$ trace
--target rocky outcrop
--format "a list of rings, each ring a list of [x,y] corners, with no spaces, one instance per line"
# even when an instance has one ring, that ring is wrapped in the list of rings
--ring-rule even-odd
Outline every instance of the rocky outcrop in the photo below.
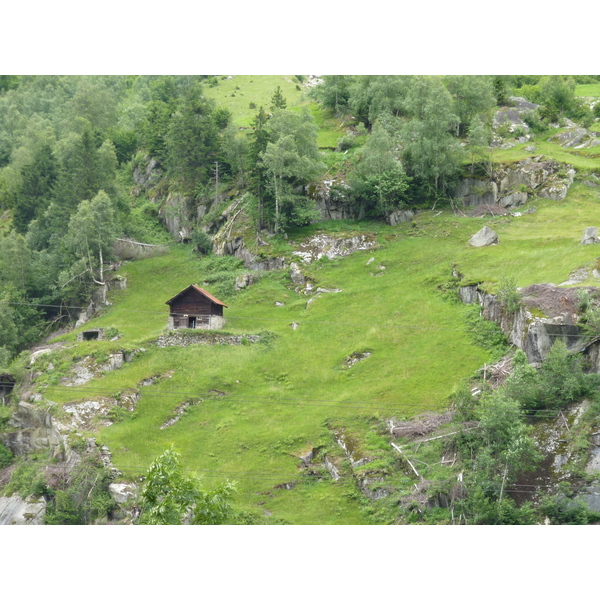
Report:
[[[48,450],[53,458],[63,460],[66,449],[61,433],[55,424],[51,412],[53,403],[46,407],[39,407],[27,402],[21,401],[8,423],[9,428],[0,433],[0,441],[16,456],[22,456],[37,451]]]
[[[129,239],[116,238],[113,244],[113,250],[116,256],[121,260],[128,260],[152,257],[160,255],[168,252],[168,246],[164,245],[148,244],[142,243]]]
[[[316,207],[321,213],[321,220],[329,220],[352,219],[356,217],[348,195],[349,187],[343,179],[333,178],[312,183],[306,186],[305,190],[308,196],[315,200]]]
[[[352,236],[341,237],[324,234],[318,234],[302,242],[293,253],[301,259],[303,263],[308,264],[320,259],[325,256],[331,260],[341,257],[347,256],[355,252],[363,250],[368,250],[377,247],[377,243],[374,235],[370,234],[363,234]]]
[[[554,343],[558,340],[562,340],[571,352],[582,352],[586,358],[590,372],[600,373],[600,342],[589,338],[578,324],[577,306],[578,302],[577,295],[579,289],[592,293],[600,291],[594,287],[576,288],[564,288],[551,284],[536,284],[520,289],[521,305],[517,311],[509,311],[497,296],[483,291],[475,284],[461,287],[458,294],[462,301],[469,304],[478,303],[481,307],[483,317],[498,324],[511,343],[516,347],[524,351],[530,363],[537,364],[543,362]]]
[[[164,175],[157,160],[148,156],[145,160],[146,162],[135,166],[132,173],[134,182],[136,186],[134,189],[134,195],[139,196],[143,190],[148,190],[157,185]]]
[[[390,213],[387,217],[387,221],[390,225],[394,226],[406,222],[411,222],[415,214],[412,210],[397,210]]]
[[[9,497],[0,497],[0,525],[38,525],[43,524],[43,520],[46,510],[46,500],[42,497],[34,496],[30,496],[24,499],[17,495],[13,495]]]
[[[469,245],[476,247],[482,247],[492,245],[498,243],[498,237],[496,233],[490,228],[488,226],[484,226],[484,227],[471,237],[469,241]]]
[[[550,142],[553,141],[564,147],[576,149],[591,148],[600,145],[600,140],[596,133],[591,132],[584,128],[574,126],[561,133],[548,138]]]
[[[534,196],[562,201],[566,196],[568,190],[573,183],[575,173],[573,169],[539,156],[534,158],[529,158],[514,164],[495,168],[492,178],[486,180],[471,178],[466,178],[460,181],[455,192],[455,197],[460,200],[465,207],[481,205],[499,206],[508,209],[516,207],[523,204]]]

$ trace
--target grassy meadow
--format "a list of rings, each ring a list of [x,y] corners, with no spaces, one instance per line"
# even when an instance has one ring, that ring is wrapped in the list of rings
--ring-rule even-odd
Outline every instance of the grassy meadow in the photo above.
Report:
[[[489,352],[475,345],[465,330],[466,307],[444,298],[438,287],[449,280],[453,264],[469,280],[481,281],[491,291],[504,276],[512,276],[519,287],[538,282],[562,283],[573,270],[597,259],[598,248],[578,244],[585,226],[600,224],[599,191],[576,182],[565,201],[536,200],[537,213],[516,217],[471,218],[423,210],[412,223],[394,227],[372,223],[329,222],[290,232],[289,239],[276,241],[289,254],[297,242],[320,229],[344,236],[365,231],[376,232],[379,248],[335,260],[322,259],[306,267],[307,274],[322,288],[343,290],[320,295],[308,306],[309,296],[295,291],[287,271],[266,273],[247,289],[218,297],[227,304],[225,330],[234,333],[271,332],[275,337],[270,343],[238,346],[199,346],[160,349],[150,343],[166,328],[168,309],[164,302],[191,283],[203,284],[203,262],[185,246],[173,247],[168,255],[126,263],[119,273],[128,279],[127,289],[112,295],[113,306],[85,327],[114,327],[122,334],[118,342],[84,342],[61,351],[64,364],[94,351],[107,353],[118,348],[145,348],[129,364],[81,387],[65,389],[53,382],[44,394],[58,404],[135,389],[142,393],[136,412],[96,433],[99,442],[111,448],[114,464],[129,478],[138,477],[171,442],[181,451],[185,467],[203,476],[207,488],[226,478],[237,482],[236,506],[272,522],[344,524],[381,522],[364,508],[334,432],[345,431],[361,454],[384,464],[392,459],[385,422],[444,408],[459,385],[490,359]],[[302,471],[299,457],[316,447],[343,466],[343,475],[337,482]],[[466,242],[486,223],[499,234],[499,245],[472,249]],[[186,400],[191,402],[178,422],[164,429],[160,428]],[[355,352],[371,352],[369,357],[348,369],[344,360]],[[170,375],[152,386],[140,387],[140,381],[161,373]],[[62,339],[74,342],[76,331]]]

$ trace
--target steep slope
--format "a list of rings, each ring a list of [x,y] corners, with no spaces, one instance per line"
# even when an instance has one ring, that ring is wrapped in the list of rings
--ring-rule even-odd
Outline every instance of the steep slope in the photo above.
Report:
[[[475,345],[465,330],[464,317],[469,308],[445,300],[439,288],[450,280],[453,267],[492,290],[504,275],[513,275],[520,286],[542,281],[558,284],[567,280],[570,272],[596,258],[597,248],[578,244],[584,226],[600,221],[600,207],[594,190],[576,185],[567,202],[537,201],[538,212],[517,218],[495,217],[485,221],[499,233],[500,245],[475,249],[465,243],[482,224],[481,220],[423,211],[412,223],[395,227],[346,223],[328,224],[328,236],[349,237],[359,234],[372,236],[378,247],[331,260],[324,258],[301,268],[312,283],[312,294],[290,280],[289,269],[254,275],[255,284],[220,297],[228,306],[226,331],[236,334],[270,332],[264,344],[218,345],[159,348],[152,343],[167,325],[166,300],[191,283],[204,283],[203,263],[185,247],[174,247],[168,255],[127,263],[119,271],[128,281],[128,289],[116,292],[106,313],[85,326],[110,328],[122,335],[118,341],[75,342],[76,331],[62,338],[70,347],[41,358],[37,387],[44,397],[63,405],[104,397],[120,399],[131,393],[140,394],[134,411],[112,411],[113,424],[83,435],[93,435],[112,452],[113,462],[128,480],[135,480],[171,442],[181,451],[186,468],[204,476],[207,488],[225,479],[237,481],[236,506],[258,516],[293,523],[354,523],[387,521],[390,512],[374,517],[362,506],[384,486],[387,498],[374,502],[389,508],[404,472],[390,444],[388,423],[446,407],[450,394],[489,359],[489,353]],[[80,357],[93,353],[101,360],[115,351],[141,349],[130,362],[83,385],[65,388],[61,381]],[[300,242],[319,229],[314,226],[291,236],[287,243],[288,264]]]

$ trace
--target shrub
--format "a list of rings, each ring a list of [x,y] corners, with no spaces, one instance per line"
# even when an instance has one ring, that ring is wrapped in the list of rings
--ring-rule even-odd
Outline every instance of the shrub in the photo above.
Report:
[[[11,464],[13,460],[13,456],[9,449],[7,448],[0,442],[0,469],[3,469],[7,467]]]
[[[505,277],[500,280],[500,284],[498,292],[498,296],[503,307],[509,312],[514,313],[520,309],[521,303],[520,295],[516,288],[514,279],[510,277]]]
[[[509,347],[507,338],[497,323],[485,319],[481,314],[478,305],[473,305],[467,313],[465,318],[466,320],[467,330],[475,344],[491,352],[491,360],[498,360],[507,353]]]

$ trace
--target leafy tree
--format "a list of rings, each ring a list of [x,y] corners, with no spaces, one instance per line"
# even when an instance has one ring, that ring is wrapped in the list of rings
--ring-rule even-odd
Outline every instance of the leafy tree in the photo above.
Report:
[[[541,102],[551,109],[555,110],[561,115],[570,112],[575,106],[575,89],[576,85],[574,80],[570,78],[566,79],[562,76],[555,75],[544,77],[539,83]]]
[[[392,209],[400,207],[405,203],[410,180],[405,174],[401,164],[396,158],[395,146],[392,138],[384,128],[377,122],[363,150],[361,160],[354,173],[349,177],[353,192],[360,204],[359,215],[370,214],[380,216],[384,216]]]
[[[372,75],[354,77],[350,89],[349,105],[355,116],[367,126],[371,126],[382,114],[387,113],[396,116],[403,114],[405,107],[404,102],[412,77],[406,76]]]
[[[475,116],[484,113],[493,107],[496,103],[492,79],[487,76],[449,76],[445,78],[445,83],[454,100],[454,111],[458,117],[458,122],[456,132],[456,136],[463,136],[466,132],[467,128]]]
[[[471,157],[471,165],[470,168],[473,175],[475,163],[478,161],[482,162],[489,176],[492,177],[492,154],[490,146],[492,139],[492,134],[490,129],[485,126],[479,116],[474,116],[469,125],[467,140],[467,149]]]
[[[330,109],[337,115],[341,115],[347,111],[350,98],[350,87],[353,77],[348,75],[329,75],[323,77],[323,82],[312,89],[311,96],[322,102],[323,106]]]
[[[209,492],[202,491],[200,479],[185,475],[180,462],[180,453],[172,446],[153,461],[146,475],[145,484],[141,494],[141,512],[138,522],[142,524],[161,525],[173,525],[182,524],[185,518],[189,518],[192,524],[223,524],[231,514],[230,498],[236,487],[228,482]]]
[[[270,139],[265,150],[260,157],[266,171],[274,201],[274,213],[272,220],[276,232],[290,224],[302,225],[307,223],[318,214],[314,208],[314,202],[296,191],[298,187],[303,185],[317,175],[322,166],[316,141],[317,134],[315,125],[309,113],[305,111],[300,114],[278,109],[269,121],[267,127]]]
[[[60,160],[60,169],[54,193],[56,201],[71,211],[83,200],[91,200],[101,189],[109,193],[114,190],[115,171],[117,163],[114,147],[109,141],[98,148],[94,134],[89,126],[85,126],[81,135],[71,134],[57,144],[57,150]]]
[[[405,106],[411,118],[404,131],[404,157],[409,168],[409,173],[428,183],[432,192],[446,192],[449,180],[458,173],[464,152],[457,139],[450,133],[456,129],[459,119],[453,111],[453,104],[451,96],[439,78],[427,77],[419,77],[414,79],[406,98]]]
[[[239,136],[237,128],[232,123],[224,130],[223,143],[223,154],[227,165],[232,176],[238,180],[241,187],[244,187],[247,161],[248,145],[246,138]]]
[[[66,240],[67,244],[73,251],[76,257],[85,262],[87,271],[95,282],[99,284],[104,283],[103,273],[104,261],[112,255],[112,244],[116,235],[115,212],[111,201],[107,194],[101,191],[91,201],[83,201],[74,215],[70,218]]]

